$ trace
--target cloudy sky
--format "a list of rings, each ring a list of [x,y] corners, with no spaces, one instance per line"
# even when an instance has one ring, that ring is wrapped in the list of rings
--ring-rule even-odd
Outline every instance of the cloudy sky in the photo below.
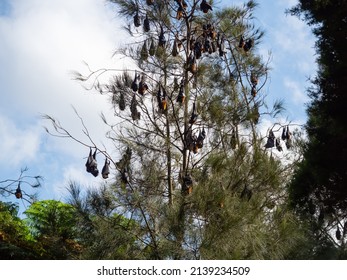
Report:
[[[84,60],[93,68],[122,66],[123,62],[111,57],[114,51],[124,40],[125,36],[113,7],[103,0],[0,0],[0,141],[1,145],[0,160],[0,181],[9,178],[16,179],[22,167],[28,167],[31,175],[42,175],[45,179],[38,196],[43,199],[50,198],[61,199],[68,181],[76,179],[83,184],[90,185],[100,183],[102,179],[95,179],[84,171],[86,148],[71,141],[52,137],[47,134],[43,127],[48,125],[40,116],[45,113],[53,116],[77,137],[86,140],[82,132],[81,125],[72,108],[73,105],[84,120],[95,140],[102,143],[106,129],[100,119],[100,112],[112,116],[110,105],[105,97],[85,91],[80,84],[72,79],[71,70],[86,71]],[[296,18],[285,14],[286,9],[296,4],[296,0],[258,0],[259,6],[255,14],[256,20],[255,24],[265,30],[266,34],[258,51],[266,58],[271,51],[271,71],[270,78],[265,90],[269,100],[283,99],[287,110],[283,117],[293,122],[303,124],[305,120],[305,102],[309,101],[304,91],[309,85],[307,78],[315,74],[314,39],[308,27]],[[223,5],[243,3],[243,1],[222,0]]]

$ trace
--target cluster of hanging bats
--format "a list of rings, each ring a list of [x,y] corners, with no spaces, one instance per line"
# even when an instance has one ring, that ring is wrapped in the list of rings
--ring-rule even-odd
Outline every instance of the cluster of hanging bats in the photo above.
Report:
[[[225,46],[226,40],[225,36],[217,31],[214,25],[209,23],[202,25],[202,30],[198,32],[197,26],[192,33],[189,40],[188,49],[190,53],[185,67],[191,74],[195,75],[198,71],[197,60],[201,58],[204,54],[209,54],[218,53],[219,57],[224,57],[226,50]],[[200,129],[197,136],[193,131],[192,126],[196,123],[198,116],[195,103],[194,101],[188,127],[185,133],[185,148],[195,154],[203,147],[206,136],[206,132],[204,128]],[[141,75],[135,72],[135,76],[130,86],[133,94],[130,104],[130,109],[132,120],[136,121],[141,119],[141,115],[137,108],[138,104],[136,99],[137,95],[143,96],[148,89],[145,74]],[[154,56],[158,49],[168,47],[167,40],[163,27],[161,25],[158,40],[151,39],[149,46],[146,39],[141,49],[140,54],[142,60],[147,60],[149,56]],[[159,83],[158,89],[156,96],[158,107],[158,111],[163,114],[167,113],[168,107],[167,94],[164,86]],[[117,168],[121,175],[122,182],[128,183],[128,171],[131,151],[127,150],[121,161],[116,164]],[[151,31],[151,24],[147,14],[142,18],[137,10],[133,18],[134,26],[138,28],[142,25],[144,33]],[[174,82],[174,89],[179,92],[175,101],[181,105],[185,103],[185,99],[184,89],[185,81],[183,78],[180,83],[175,77]],[[174,57],[178,56],[182,48],[184,42],[188,43],[185,38],[180,38],[176,33],[172,46],[171,55]],[[86,165],[87,171],[95,176],[99,176],[95,156],[97,151],[93,154],[90,152]],[[247,53],[254,45],[254,40],[251,38],[245,39],[243,35],[239,39],[237,47]],[[192,190],[193,181],[189,174],[186,174],[181,177],[182,183],[182,190],[189,194]],[[175,0],[178,6],[177,9],[176,19],[180,20],[186,15],[187,3],[183,0]],[[255,72],[251,72],[250,80],[252,87],[251,95],[255,97],[257,90],[258,78]],[[200,10],[204,13],[212,12],[212,7],[206,0],[202,0],[200,4]],[[119,108],[122,112],[126,107],[124,92],[120,90],[119,95]],[[109,162],[106,158],[102,173],[103,178],[107,178],[109,171]],[[249,199],[251,195],[251,191],[245,188],[241,195]],[[233,146],[235,149],[237,142],[236,131],[233,134]],[[147,5],[153,5],[155,0],[146,0]],[[115,93],[115,89],[113,86],[113,92]]]
[[[347,234],[347,222],[346,219],[343,226],[342,227],[342,233],[339,225],[340,223],[337,224],[337,228],[335,232],[335,236],[338,241],[340,241],[343,236],[344,238]],[[311,215],[315,215],[317,211],[317,208],[313,200],[311,199],[309,199],[308,204],[308,211]],[[324,207],[320,207],[318,217],[318,223],[323,223],[324,219],[326,215],[326,211]]]
[[[186,65],[186,69],[193,74],[197,73],[197,59],[200,59],[205,52],[211,54],[218,51],[220,57],[225,56],[225,37],[221,33],[217,32],[212,24],[202,24],[202,33],[196,37],[196,28],[190,38],[189,45],[190,54]],[[137,108],[136,93],[143,95],[148,89],[145,79],[145,75],[141,76],[136,73],[131,87],[134,93],[130,105],[131,116],[134,121],[139,120],[141,116]],[[150,56],[154,56],[157,49],[166,47],[167,41],[163,27],[161,25],[157,45],[152,38],[149,49],[146,40],[141,50],[141,58],[145,60]],[[192,134],[191,128],[186,133],[186,141],[187,148],[195,153],[203,146],[203,141],[206,137],[206,133],[204,129],[200,130],[198,136]],[[166,113],[168,108],[167,95],[164,87],[159,84],[159,88],[156,95],[157,99],[159,112]],[[182,44],[187,39],[179,39],[177,33],[173,43],[171,54],[174,57],[178,56],[182,48]],[[179,20],[183,18],[186,12],[188,6],[185,0],[174,0],[178,5],[176,19]],[[179,85],[175,78],[174,84],[178,91],[176,102],[183,104],[185,100],[184,89],[184,78]],[[246,40],[242,35],[237,46],[247,52],[254,46],[254,40],[250,38]],[[207,13],[212,10],[212,6],[205,0],[201,0],[200,8],[203,13]],[[256,88],[258,81],[256,74],[251,72],[252,96],[256,95]],[[138,9],[133,18],[134,26],[139,28],[142,24],[142,20]],[[148,32],[151,30],[150,21],[146,13],[143,23],[143,28],[144,32]],[[119,105],[120,110],[124,110],[125,106],[124,93],[120,92]],[[189,123],[194,125],[198,115],[197,115],[194,102],[193,111]],[[147,5],[153,5],[155,0],[146,0]]]
[[[121,160],[116,163],[116,166],[120,173],[121,177],[121,181],[124,183],[128,183],[128,175],[130,166],[130,162],[132,153],[131,149],[128,147],[125,153],[122,157]],[[96,177],[99,175],[98,164],[96,158],[97,150],[96,148],[93,154],[92,149],[91,147],[90,150],[86,163],[85,162],[86,171]],[[103,179],[107,179],[109,177],[110,171],[110,161],[106,156],[105,160],[101,173]]]
[[[214,26],[210,24],[204,24],[202,27],[202,35],[198,37],[191,36],[189,44],[190,48],[190,53],[187,65],[187,70],[193,74],[197,73],[197,59],[201,58],[203,53],[211,54],[217,52],[221,58],[226,54],[225,47],[225,37],[216,31]],[[197,137],[192,131],[192,126],[197,120],[198,116],[194,102],[191,116],[189,120],[190,126],[186,133],[186,148],[194,153],[203,147],[203,142],[206,136],[205,129],[200,130]],[[135,73],[135,77],[130,87],[134,93],[131,101],[130,108],[132,119],[135,121],[140,119],[140,113],[137,108],[136,92],[143,96],[148,89],[148,87],[145,81],[145,77]],[[279,151],[284,151],[279,140],[282,139],[289,150],[292,146],[292,136],[288,126],[284,126],[283,130],[280,138],[276,138],[272,130],[270,130],[265,147],[267,149],[275,147]],[[131,149],[127,148],[126,152],[116,166],[120,173],[122,183],[128,183],[128,177],[131,155]],[[96,177],[99,175],[96,157],[97,149],[93,153],[91,148],[85,165],[86,171]],[[166,113],[168,108],[166,89],[159,84],[159,88],[156,96],[160,113]],[[154,56],[157,49],[153,38],[148,49],[146,40],[141,50],[141,58],[145,60],[150,56]],[[250,38],[246,40],[242,34],[238,44],[239,48],[247,52],[254,46],[254,40]],[[174,0],[178,5],[176,19],[179,20],[183,18],[188,5],[185,0]],[[191,194],[193,182],[191,175],[187,174],[182,178],[183,186],[182,190],[188,194]],[[180,40],[176,34],[173,44],[171,55],[174,57],[178,56],[182,48],[182,44],[184,40]],[[252,86],[251,93],[254,98],[257,92],[256,88],[258,83],[258,78],[254,72],[251,72],[250,80]],[[110,172],[110,161],[106,158],[101,172],[102,178],[107,179]],[[184,89],[184,79],[179,87],[179,92],[175,102],[183,104],[185,100]],[[163,28],[161,26],[157,46],[164,48],[167,42]],[[206,0],[202,0],[199,7],[204,14],[212,11],[212,7]],[[252,196],[252,190],[245,185],[240,197],[249,200]],[[143,29],[145,33],[151,30],[149,17],[146,15],[143,21]],[[119,107],[122,112],[126,107],[124,93],[120,92]],[[137,10],[133,19],[135,27],[141,27],[141,18]],[[19,183],[14,196],[18,199],[22,198],[22,192]],[[341,232],[338,227],[335,234],[337,240],[341,240]],[[233,147],[236,148],[236,134],[233,130]],[[147,5],[153,5],[155,0],[146,0]],[[175,85],[178,85],[176,78]]]
[[[223,34],[219,33],[212,24],[203,24],[201,34],[196,36],[197,29],[194,30],[190,38],[189,45],[190,54],[185,68],[194,75],[198,71],[197,63],[197,59],[200,59],[204,53],[212,54],[218,52],[219,56],[223,57],[226,53],[225,43],[226,39]],[[189,120],[190,125],[185,134],[185,148],[195,153],[203,147],[203,143],[206,136],[206,132],[204,128],[200,129],[198,135],[195,135],[192,130],[192,126],[197,120],[198,116],[194,102],[191,116]],[[136,99],[137,93],[142,96],[148,91],[148,86],[145,80],[145,75],[140,76],[136,71],[135,76],[131,84],[131,88],[133,95],[130,104],[131,117],[135,121],[139,120],[141,115],[137,108],[138,104]],[[150,56],[154,56],[159,48],[165,48],[167,45],[167,39],[163,27],[161,26],[157,42],[152,38],[149,48],[146,39],[140,53],[141,59],[145,60]],[[158,91],[156,95],[159,112],[166,114],[168,108],[167,95],[164,87],[159,84]],[[144,18],[140,16],[138,9],[133,18],[134,27],[140,27],[142,24],[144,32],[148,32],[152,29],[147,13]],[[91,150],[86,165],[87,172],[91,173],[95,178],[99,174],[96,161],[96,150],[93,155]],[[185,103],[184,86],[185,82],[182,78],[180,86],[176,78],[174,84],[178,91],[176,102],[181,104]],[[185,16],[188,5],[185,0],[175,0],[178,6],[177,9],[176,19],[180,20]],[[171,56],[177,57],[182,48],[182,44],[187,39],[180,39],[177,33],[172,46]],[[253,46],[255,41],[251,38],[247,39],[241,36],[237,46],[247,53]],[[122,182],[127,182],[126,175],[127,171],[126,164],[120,162],[117,167],[121,173]],[[200,4],[200,10],[204,13],[212,12],[212,7],[206,0],[202,0]],[[256,96],[256,88],[258,81],[256,74],[251,72],[252,95]],[[119,101],[119,109],[123,111],[126,107],[124,93],[120,90]],[[110,162],[106,158],[102,173],[102,177],[107,179],[109,172],[109,166]],[[183,179],[184,185],[189,186],[192,184],[191,176],[187,175]],[[155,0],[146,0],[147,5],[153,5]]]
[[[281,145],[281,139],[284,141],[285,141],[286,148],[289,149],[292,147],[292,134],[289,129],[289,126],[284,126],[282,132],[281,138],[277,137],[279,138],[276,138],[273,131],[271,130],[270,129],[269,133],[266,144],[265,143],[265,148],[269,149],[275,147],[276,147],[277,150],[281,152],[283,151],[283,149]]]
[[[97,151],[96,148],[93,154],[91,147],[90,150],[89,155],[85,164],[87,172],[92,174],[95,178],[96,177],[99,175],[99,169],[98,171],[96,156]],[[110,171],[109,166],[110,166],[110,162],[106,157],[104,165],[102,169],[101,174],[104,179],[107,179],[109,175]]]
[[[196,29],[192,33],[189,43],[189,50],[191,51],[188,62],[187,69],[194,74],[197,72],[197,65],[196,60],[201,58],[203,53],[207,53],[211,54],[218,51],[219,56],[223,57],[226,52],[225,49],[225,37],[221,33],[217,32],[212,24],[203,24],[202,28],[203,30],[201,35],[195,38]],[[152,38],[149,48],[146,40],[141,50],[141,59],[146,60],[150,54],[150,56],[154,56],[157,49],[156,44]],[[182,44],[187,39],[179,39],[177,33],[173,43],[171,54],[174,58],[178,55],[182,48]],[[247,52],[254,46],[254,41],[252,38],[246,39],[241,35],[238,47],[246,52]],[[183,18],[186,12],[187,4],[185,0],[174,0],[178,5],[176,17],[179,20]],[[161,25],[157,46],[160,47],[164,47],[167,45],[167,41],[163,27]],[[205,14],[212,10],[212,6],[204,0],[200,4],[200,8]],[[148,32],[151,30],[149,17],[146,15],[143,22],[143,28],[144,32]],[[138,11],[136,11],[133,20],[135,27],[141,27],[141,18]],[[153,5],[155,1],[147,0],[147,5]]]

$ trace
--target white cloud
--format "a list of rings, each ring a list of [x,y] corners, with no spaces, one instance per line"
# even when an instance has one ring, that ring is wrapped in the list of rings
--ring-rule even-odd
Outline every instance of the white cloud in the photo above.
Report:
[[[80,84],[71,79],[70,70],[86,72],[86,68],[82,62],[84,60],[94,69],[104,67],[121,68],[123,61],[117,61],[112,55],[117,46],[126,41],[115,12],[110,6],[99,0],[11,0],[11,13],[0,17],[0,35],[1,41],[0,64],[0,92],[1,96],[0,111],[0,143],[2,144],[0,156],[0,166],[6,178],[15,176],[20,168],[28,166],[31,174],[42,175],[45,179],[43,188],[39,190],[40,198],[53,197],[60,200],[62,188],[66,187],[69,180],[75,180],[86,186],[100,184],[102,178],[96,178],[85,172],[84,166],[88,149],[69,139],[55,138],[47,135],[42,127],[50,125],[38,117],[45,113],[54,117],[77,138],[88,142],[82,131],[83,127],[71,107],[72,104],[81,116],[98,146],[104,138],[107,129],[103,124],[99,116],[101,111],[111,120],[113,114],[107,97],[91,92],[86,92]],[[110,143],[105,142],[110,154],[114,155],[116,152]],[[100,164],[102,169],[102,158]]]
[[[287,52],[300,54],[302,51],[309,54],[313,55],[313,48],[312,48],[314,44],[313,39],[309,30],[305,22],[293,16],[288,15],[288,16],[283,17],[279,25],[280,29],[275,31],[276,39],[279,46]]]
[[[99,177],[95,178],[90,174],[85,172],[84,165],[75,165],[71,164],[63,167],[61,179],[53,184],[53,193],[50,193],[57,199],[62,199],[66,198],[68,194],[67,189],[69,182],[75,182],[83,188],[86,188],[98,186],[103,181]]]
[[[278,4],[282,5],[287,8],[293,7],[293,6],[297,5],[298,1],[299,0],[278,0],[278,2],[277,0]]]
[[[260,20],[264,26],[266,33],[264,40],[265,47],[271,50],[273,54],[272,66],[279,67],[286,65],[286,71],[291,70],[305,76],[309,76],[316,71],[315,56],[315,52],[314,47],[315,43],[315,39],[307,23],[296,17],[289,14],[285,14],[286,9],[288,9],[296,5],[298,1],[286,0],[276,1],[275,7],[270,5],[274,5],[268,1],[261,1],[260,4],[263,9],[261,14],[263,19]]]
[[[4,116],[0,115],[0,141],[1,145],[0,162],[0,166],[12,167],[19,168],[24,167],[30,163],[36,161],[36,155],[38,152],[40,144],[40,139],[39,126],[35,125],[31,125],[24,128],[18,126],[10,119]]]
[[[309,35],[307,29],[303,28],[302,23],[290,17],[289,21],[294,21],[295,24],[283,28],[279,30],[275,31],[274,38],[275,43],[276,41],[277,49],[274,55],[275,60],[277,65],[281,65],[286,64],[286,70],[291,69],[301,75],[306,76],[310,75],[316,71],[315,57],[314,48],[313,49],[314,43],[313,37]]]
[[[299,104],[302,105],[308,101],[309,99],[307,95],[303,90],[303,86],[302,86],[298,83],[287,77],[285,77],[283,82],[285,87],[286,87],[291,95],[291,98],[295,104]]]
[[[290,119],[300,118],[304,119],[306,116],[303,104],[308,101],[306,93],[306,89],[309,85],[308,78],[315,75],[316,69],[314,46],[315,39],[311,32],[310,27],[303,21],[294,16],[286,15],[285,10],[297,5],[297,0],[264,1],[259,1],[260,6],[256,15],[261,27],[265,30],[265,35],[260,46],[260,53],[265,59],[267,50],[272,52],[270,64],[271,70],[269,74],[267,97],[267,102],[271,102],[271,100],[279,99],[285,101],[286,113]]]
[[[110,105],[107,98],[91,92],[87,92],[76,81],[72,81],[69,72],[75,70],[87,71],[81,61],[86,60],[93,69],[104,67],[110,67],[114,68],[117,63],[111,56],[118,42],[124,42],[120,29],[120,25],[112,11],[99,0],[53,0],[49,1],[37,0],[13,0],[11,17],[1,18],[0,36],[4,39],[2,43],[4,47],[0,55],[0,64],[4,66],[0,72],[0,87],[4,102],[0,105],[7,114],[17,113],[14,117],[23,124],[29,119],[36,118],[39,114],[46,113],[51,115],[58,119],[69,131],[73,131],[77,138],[83,137],[81,124],[70,106],[75,106],[93,135],[98,139],[104,138],[105,128],[102,124],[99,115],[102,110],[106,115],[111,116]],[[55,141],[67,152],[77,155],[74,144],[63,145],[61,141]],[[11,104],[10,107],[3,104]]]

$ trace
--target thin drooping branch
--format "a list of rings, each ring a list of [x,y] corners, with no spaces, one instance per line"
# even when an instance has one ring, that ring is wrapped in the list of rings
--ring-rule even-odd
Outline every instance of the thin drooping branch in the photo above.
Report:
[[[35,189],[41,187],[43,179],[43,177],[41,176],[37,176],[25,175],[25,173],[29,170],[26,166],[25,168],[21,169],[19,176],[15,179],[9,179],[1,180],[0,183],[0,195],[7,197],[11,195],[15,196],[19,199],[21,199],[27,202],[28,203],[32,203],[35,199],[35,194],[30,194],[28,190],[24,190],[22,186],[28,186]],[[20,192],[20,195],[17,193]]]
[[[49,121],[53,127],[53,128],[55,132],[51,132],[47,127],[44,127],[47,133],[52,136],[60,138],[69,138],[78,143],[84,146],[89,148],[93,148],[97,150],[102,154],[109,160],[114,164],[116,164],[115,163],[114,159],[110,156],[106,150],[99,148],[91,136],[87,127],[84,122],[82,117],[79,114],[75,108],[73,106],[73,109],[78,118],[79,119],[82,126],[82,130],[83,134],[88,138],[89,143],[85,142],[75,136],[65,128],[64,128],[62,124],[53,117],[49,115],[46,114],[42,116],[43,119]]]

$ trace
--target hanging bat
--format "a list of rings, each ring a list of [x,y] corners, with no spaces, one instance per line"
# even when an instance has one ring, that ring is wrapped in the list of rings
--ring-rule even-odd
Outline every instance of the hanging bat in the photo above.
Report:
[[[204,13],[208,13],[209,9],[210,10],[212,11],[212,7],[208,2],[207,4],[206,0],[202,0],[201,5],[200,3],[200,8],[203,12]]]
[[[198,116],[198,114],[196,114],[196,110],[195,101],[193,104],[193,108],[190,120],[189,121],[190,124],[194,124],[197,120]]]
[[[187,4],[185,0],[181,0],[180,2],[184,10],[185,9],[186,9],[188,5]]]
[[[137,104],[135,92],[131,101],[131,105],[130,108],[132,119],[135,121],[139,119],[140,119],[140,112],[137,111]]]
[[[251,78],[251,83],[253,86],[257,86],[258,82],[258,78],[254,72],[251,72],[251,76],[250,80]]]
[[[183,7],[181,8],[185,9],[187,8],[187,4],[185,0],[175,0],[176,2],[179,6],[179,7]]]
[[[202,138],[205,139],[206,137],[206,133],[204,127],[203,128],[201,134]]]
[[[243,48],[245,52],[248,52],[254,45],[254,40],[250,38],[251,39],[248,39],[245,43],[245,44]]]
[[[338,227],[335,233],[336,239],[339,240],[341,239],[341,232],[339,228],[340,227]]]
[[[188,70],[193,74],[195,74],[197,71],[197,65],[196,58],[193,54],[193,52],[192,52],[189,58],[188,65]]]
[[[240,48],[244,48],[245,44],[244,36],[242,35],[241,35],[238,47]]]
[[[275,141],[276,149],[281,152],[283,151],[283,149],[280,143],[280,139],[278,138],[277,137]]]
[[[140,18],[138,12],[139,11],[137,11],[134,17],[134,23],[135,27],[139,27],[141,24]]]
[[[286,139],[290,139],[291,137],[291,132],[289,130],[289,126],[287,126],[286,135]]]
[[[202,55],[202,46],[201,42],[197,41],[194,44],[194,54],[196,59],[200,59]]]
[[[18,186],[15,192],[15,196],[17,199],[21,199],[22,197],[22,192],[20,187],[20,183],[19,181]]]
[[[284,142],[287,138],[286,131],[286,127],[284,125],[282,132],[281,138]]]
[[[178,103],[183,104],[185,99],[185,96],[183,92],[184,91],[183,82],[180,87],[179,93],[177,97],[176,102],[180,102]]]
[[[157,99],[159,110],[161,113],[165,113],[165,111],[167,110],[166,93],[166,92],[163,88],[163,96],[161,93],[161,85],[159,85],[159,89],[157,93]]]
[[[257,92],[256,87],[257,86],[252,86],[251,93],[252,97],[256,97]]]
[[[131,148],[127,147],[125,154],[124,154],[120,160],[121,161],[116,162],[116,166],[119,171],[127,169],[129,167],[132,154],[132,152]]]
[[[165,113],[167,109],[166,93],[165,89],[163,87],[163,94],[161,102],[162,106],[163,113]]]
[[[159,41],[158,46],[161,47],[165,47],[166,41],[166,40],[163,29],[161,26],[161,31],[159,37]]]
[[[106,157],[104,165],[102,169],[102,172],[101,173],[103,178],[106,179],[108,178],[110,172],[109,169],[110,162]]]
[[[188,174],[186,174],[183,179],[182,192],[188,195],[192,193],[192,189],[193,181],[190,175]]]
[[[289,126],[287,126],[286,135],[285,133],[286,141],[286,145],[287,149],[291,149],[293,145],[292,142],[291,132],[289,130]]]
[[[145,82],[144,77],[143,75],[139,84],[138,89],[139,94],[143,95],[146,91],[147,89],[148,91],[148,87],[146,83]]]
[[[86,170],[87,172],[92,174],[95,177],[97,177],[99,173],[98,169],[97,168],[97,164],[96,155],[97,149],[95,149],[95,151],[92,155],[92,150],[90,147],[90,151],[86,164]]]
[[[197,142],[195,142],[192,150],[194,154],[197,154],[199,149],[197,145]]]
[[[162,103],[161,87],[159,84],[159,89],[157,93],[157,99],[159,110],[161,111],[163,110]]]
[[[163,98],[161,102],[162,104],[162,109],[163,113],[166,112],[167,108],[167,103],[166,99]]]
[[[147,5],[153,5],[154,4],[154,0],[146,0]]]
[[[121,111],[125,110],[126,105],[125,102],[124,93],[122,92],[120,92],[119,103],[119,108]]]
[[[237,135],[235,129],[232,130],[232,131],[230,143],[232,149],[235,150],[237,146]]]
[[[137,92],[139,87],[138,84],[138,77],[136,73],[135,72],[135,76],[133,81],[131,85],[132,90],[135,92]]]
[[[207,37],[204,42],[204,51],[206,52],[210,52],[211,48],[211,43],[209,39]]]
[[[182,6],[179,6],[178,11],[177,9],[176,19],[179,20],[183,17],[184,10]]]
[[[203,142],[206,136],[206,131],[205,133],[204,127],[202,131],[199,131],[199,133],[196,143],[197,148],[201,149],[203,146]]]
[[[93,157],[92,150],[90,147],[90,150],[89,155],[85,164],[86,168],[86,171],[89,173],[91,173],[91,166],[93,161]]]
[[[191,128],[192,127],[189,127],[186,133],[185,142],[185,146],[188,150],[193,151],[194,151],[194,149],[196,145],[196,140],[197,140],[195,135],[193,135]]]
[[[273,148],[275,145],[275,136],[272,130],[270,130],[266,145],[265,144],[265,148]]]
[[[216,40],[217,37],[217,33],[214,26],[210,25],[209,31],[209,35],[212,40]]]
[[[173,57],[176,57],[178,54],[178,50],[177,39],[176,37],[173,44],[173,48],[171,53]]]
[[[195,43],[196,41],[195,36],[192,35],[190,39],[189,44],[190,50],[194,50],[195,48]]]
[[[99,173],[99,169],[98,171],[97,166],[96,154],[97,150],[96,148],[93,154],[93,160],[91,165],[92,169],[91,172],[94,177],[97,177]]]
[[[148,18],[148,17],[147,13],[146,16],[144,20],[144,25],[143,29],[144,27],[144,32],[149,32],[150,30],[150,22]]]

